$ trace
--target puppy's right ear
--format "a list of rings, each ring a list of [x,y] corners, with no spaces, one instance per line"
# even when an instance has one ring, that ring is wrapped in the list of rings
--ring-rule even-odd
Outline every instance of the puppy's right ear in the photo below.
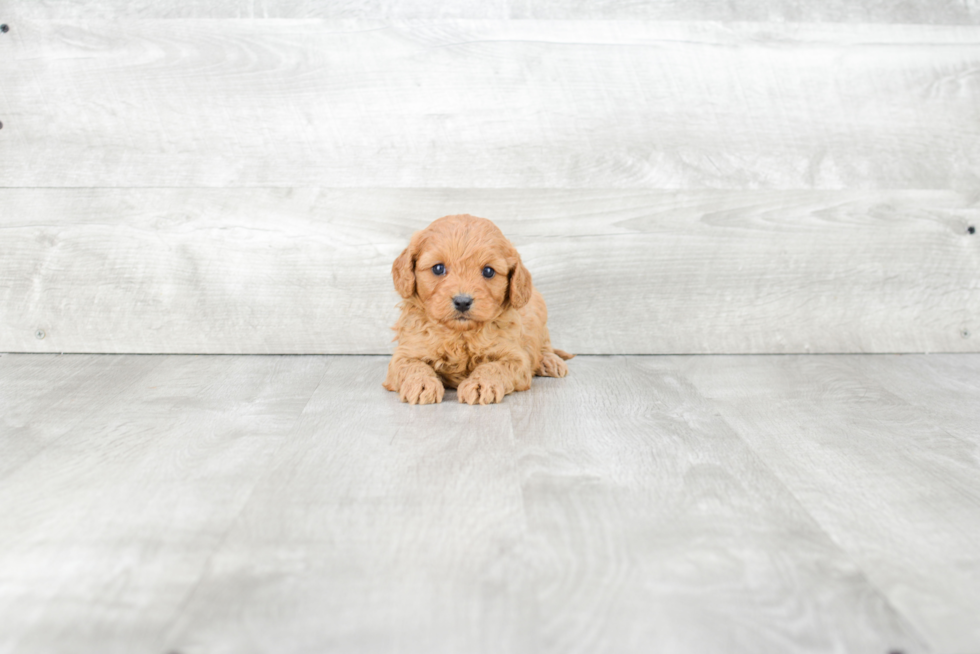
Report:
[[[518,254],[516,264],[510,274],[509,287],[509,300],[512,307],[519,309],[525,306],[530,301],[533,291],[532,279],[530,273],[524,265]]]
[[[420,234],[418,231],[412,238],[408,247],[397,257],[392,266],[392,275],[395,288],[402,297],[407,299],[413,296],[416,290],[415,277],[415,265],[420,249]]]

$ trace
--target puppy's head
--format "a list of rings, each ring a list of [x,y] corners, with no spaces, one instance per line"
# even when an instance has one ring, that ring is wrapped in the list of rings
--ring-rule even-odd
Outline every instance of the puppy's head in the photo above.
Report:
[[[414,235],[409,245],[393,263],[392,272],[395,288],[405,299],[417,296],[429,317],[459,332],[478,328],[484,323],[494,319],[509,307],[521,308],[530,300],[532,289],[531,277],[513,246],[491,221],[464,214],[442,217]]]

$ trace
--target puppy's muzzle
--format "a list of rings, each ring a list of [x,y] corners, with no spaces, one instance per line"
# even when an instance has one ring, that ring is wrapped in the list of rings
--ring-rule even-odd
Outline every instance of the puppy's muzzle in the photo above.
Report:
[[[471,295],[460,294],[453,297],[453,304],[456,310],[463,313],[469,310],[473,303],[473,299]]]

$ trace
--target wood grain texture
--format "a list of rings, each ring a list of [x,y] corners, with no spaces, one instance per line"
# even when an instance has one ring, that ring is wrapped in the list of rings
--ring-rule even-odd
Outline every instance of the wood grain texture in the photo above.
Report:
[[[147,375],[72,427],[62,438],[0,481],[0,651],[244,653],[334,651],[379,652],[729,652],[736,653],[973,651],[972,595],[963,592],[979,559],[967,536],[977,522],[959,523],[977,504],[971,493],[932,493],[951,484],[969,485],[967,461],[947,456],[954,441],[939,432],[949,422],[886,394],[865,398],[864,439],[880,456],[854,456],[847,473],[864,480],[865,501],[841,502],[840,480],[829,471],[810,470],[811,494],[783,478],[798,473],[799,462],[764,455],[784,444],[788,432],[763,428],[746,443],[738,420],[730,423],[731,398],[706,399],[690,380],[712,393],[742,368],[738,396],[747,415],[770,405],[769,397],[804,397],[792,421],[838,426],[816,399],[814,380],[783,378],[787,357],[585,357],[572,360],[568,379],[537,379],[531,389],[492,407],[460,406],[451,390],[441,406],[409,407],[381,388],[385,357],[155,357],[7,355],[0,357],[0,393],[8,393],[30,368],[49,378],[142,369],[144,360],[160,360]],[[836,521],[861,517],[886,532],[928,525],[925,535],[891,536],[885,548],[875,529],[854,525],[841,533]],[[871,358],[903,380],[926,359],[912,356]],[[894,428],[911,420],[920,426],[937,419],[931,438],[894,438]],[[858,357],[810,357],[840,371],[861,375]],[[965,578],[948,586],[944,574],[958,570]],[[978,355],[960,355],[970,368],[980,366]],[[926,537],[939,549],[921,559]],[[922,387],[946,382],[925,374]],[[925,493],[931,501],[906,501]]]
[[[62,357],[49,355],[40,357],[0,357],[0,408],[0,480],[53,444],[90,416],[116,403],[119,395],[141,383],[164,359],[156,357],[115,357],[108,360],[97,355]]]
[[[890,357],[882,358],[875,357],[861,358],[854,363],[855,367],[864,377],[869,378],[886,390],[931,416],[941,416],[942,429],[951,435],[974,445],[963,447],[964,461],[980,461],[980,403],[975,401],[980,394],[980,363],[976,357],[934,355],[927,357],[901,358],[898,363]],[[923,379],[931,380],[929,384],[922,384]]]
[[[390,280],[390,265],[414,231],[440,215],[466,211],[492,218],[516,244],[548,303],[555,346],[577,353],[624,353],[977,351],[980,326],[980,237],[966,230],[980,222],[980,207],[973,196],[946,191],[811,191],[671,192],[599,190],[353,189],[0,189],[0,350],[50,352],[388,353],[398,298]]]
[[[975,554],[980,537],[980,446],[975,423],[968,437],[956,432],[962,422],[942,405],[913,405],[886,388],[897,384],[927,394],[937,385],[949,385],[949,376],[925,357],[834,357],[720,358],[679,360],[676,370],[691,380],[834,540],[857,560],[872,582],[939,652],[973,652],[980,646],[980,569]],[[975,387],[960,396],[975,406],[980,391]],[[962,361],[977,374],[976,356],[945,360]],[[917,385],[909,376],[919,372]]]
[[[631,21],[496,20],[86,20],[27,20],[0,39],[0,118],[0,184],[10,187],[173,186],[270,186],[518,188],[975,188],[980,178],[980,26],[782,24]]]
[[[186,0],[179,2],[140,0],[74,0],[69,3],[56,0],[4,0],[0,19],[16,22],[23,19],[104,18],[299,18],[440,19],[451,18],[474,19],[627,19],[672,20],[839,22],[941,24],[980,24],[980,8],[974,3],[961,0],[894,0],[858,3],[841,0],[737,0],[721,3],[702,0],[666,0],[658,2],[637,2],[630,0],[462,0],[440,3],[421,0],[402,1],[382,0],[363,1],[349,0],[251,0],[247,2],[228,0]]]
[[[168,636],[167,646],[187,654],[258,652],[293,651],[386,652],[530,652],[536,630],[533,600],[519,558],[526,523],[515,461],[515,443],[508,405],[491,406],[478,413],[454,400],[426,412],[413,412],[380,386],[387,361],[383,358],[335,357],[285,447],[269,463],[271,471],[253,493]]]
[[[60,415],[67,434],[0,480],[0,652],[162,652],[164,632],[181,609],[216,548],[267,467],[267,461],[285,439],[325,370],[322,358],[167,357],[128,388],[79,422],[63,411],[47,419],[50,424]],[[102,357],[92,366],[119,377],[142,370],[153,357]],[[65,357],[34,357],[34,361],[54,374]],[[14,380],[3,377],[4,390]]]
[[[797,651],[858,652],[918,651],[924,646],[912,629],[735,432],[689,382],[674,372],[673,359],[639,357],[579,358],[570,363],[571,375],[563,380],[535,380],[536,390],[508,398],[514,418],[528,531],[527,555],[536,567],[540,652],[708,652],[712,651],[777,652]]]

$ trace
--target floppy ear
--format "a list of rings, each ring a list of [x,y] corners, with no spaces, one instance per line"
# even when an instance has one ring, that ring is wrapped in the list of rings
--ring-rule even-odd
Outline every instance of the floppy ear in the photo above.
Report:
[[[408,247],[397,257],[392,266],[392,275],[395,288],[402,297],[408,299],[416,293],[415,274],[415,265],[420,249],[420,233],[416,232],[412,238]]]
[[[510,272],[508,293],[510,305],[517,309],[524,307],[531,299],[533,289],[531,276],[518,255],[516,266]]]

